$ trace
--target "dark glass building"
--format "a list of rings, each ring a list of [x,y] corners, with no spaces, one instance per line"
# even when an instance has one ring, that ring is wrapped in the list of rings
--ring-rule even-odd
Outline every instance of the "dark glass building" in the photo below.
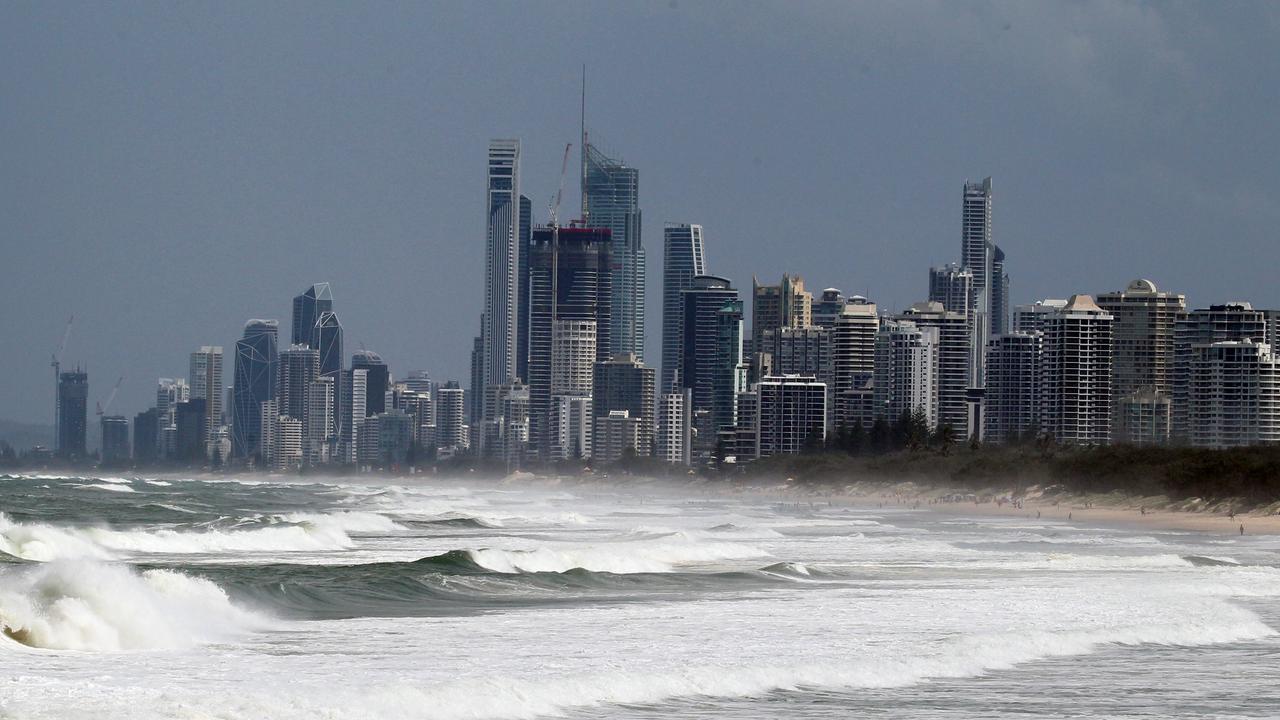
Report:
[[[86,433],[88,385],[87,374],[77,369],[76,371],[60,373],[58,391],[58,410],[57,445],[59,457],[68,460],[83,460],[86,456]]]
[[[643,360],[644,348],[646,259],[641,239],[641,214],[638,204],[638,171],[621,160],[608,157],[590,142],[582,144],[583,182],[583,216],[588,227],[609,229],[613,267],[611,299],[610,355],[630,353]]]
[[[207,406],[204,397],[177,404],[175,410],[176,437],[175,442],[175,458],[181,462],[202,463],[206,457],[207,425]]]
[[[245,326],[242,339],[236,342],[233,390],[232,417],[232,457],[246,458],[260,451],[261,434],[261,404],[275,398],[275,386],[278,358],[278,320],[250,320]]]
[[[313,332],[322,314],[333,311],[333,301],[330,287],[328,283],[317,283],[293,299],[292,332],[291,344],[305,344],[314,347],[313,340]]]
[[[133,436],[134,460],[136,465],[141,466],[153,463],[157,457],[159,410],[153,407],[136,415],[133,424]]]
[[[734,396],[738,388],[736,373],[741,361],[741,327],[743,308],[738,292],[727,278],[707,275],[694,278],[690,287],[683,291],[683,305],[681,367],[678,387],[692,390],[693,414],[705,416],[707,424],[700,428],[697,444],[704,451],[714,444],[714,437],[719,428],[734,425]]]
[[[100,421],[102,445],[101,452],[101,461],[103,465],[122,465],[127,463],[130,458],[129,424],[127,418],[123,416],[103,416]]]
[[[352,356],[351,370],[362,369],[367,370],[366,391],[366,418],[386,412],[385,399],[385,394],[389,384],[389,367],[377,353],[366,350],[356,351]]]
[[[551,227],[534,228],[530,246],[529,361],[528,367],[530,444],[543,458],[548,454],[550,438],[547,432],[551,402],[553,329],[558,321],[593,321],[596,327],[596,362],[609,360],[612,286],[612,260],[610,231],[606,228],[567,227],[558,229],[558,243],[552,243],[556,234]]]

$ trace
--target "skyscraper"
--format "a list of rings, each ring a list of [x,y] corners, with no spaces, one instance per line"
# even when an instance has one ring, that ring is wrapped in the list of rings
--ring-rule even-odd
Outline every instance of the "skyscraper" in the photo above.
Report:
[[[1246,339],[1211,343],[1197,346],[1190,362],[1186,398],[1186,414],[1195,420],[1189,425],[1188,441],[1194,447],[1223,448],[1280,442],[1280,362],[1273,354],[1268,344]]]
[[[366,350],[360,350],[352,354],[351,369],[366,369],[366,404],[365,417],[371,417],[386,412],[385,396],[390,380],[390,374],[388,366],[377,353]]]
[[[87,374],[78,369],[71,372],[63,372],[59,374],[58,395],[58,416],[57,439],[58,455],[63,459],[75,461],[83,460],[86,456],[87,407],[88,385]]]
[[[634,355],[624,354],[595,364],[593,374],[593,416],[598,421],[616,411],[626,411],[628,416],[639,423],[639,440],[634,449],[637,455],[648,456],[652,454],[655,429],[654,413],[655,407],[655,372]]]
[[[961,266],[972,273],[972,289],[968,315],[970,320],[972,338],[971,383],[976,387],[982,387],[984,359],[988,340],[990,336],[1004,331],[1007,308],[1007,279],[1004,272],[1004,253],[992,241],[992,184],[989,176],[979,183],[966,182],[963,189]]]
[[[664,228],[664,255],[661,374],[659,388],[662,393],[670,392],[677,382],[677,375],[682,363],[683,331],[683,291],[691,287],[695,277],[707,274],[703,244],[703,230],[701,225],[692,224],[667,224]]]
[[[583,217],[587,227],[609,228],[613,261],[613,287],[611,297],[610,347],[605,350],[611,355],[630,353],[643,359],[644,343],[646,257],[641,240],[641,215],[638,205],[638,171],[620,160],[609,158],[588,141],[582,144],[583,188]]]
[[[232,441],[233,457],[244,458],[258,452],[261,445],[261,404],[274,398],[278,359],[277,350],[278,321],[251,319],[245,324],[242,338],[236,344],[233,389]]]
[[[929,427],[935,427],[939,418],[938,385],[939,332],[938,327],[921,327],[908,320],[890,320],[881,325],[876,336],[873,393],[873,414],[876,419],[894,422],[904,414],[922,413]]]
[[[279,415],[305,422],[306,418],[309,386],[319,373],[319,351],[304,344],[290,346],[279,353],[279,374],[277,395]]]
[[[313,285],[293,299],[292,330],[292,344],[298,345],[302,344],[314,347],[314,329],[322,313],[333,311],[333,302],[331,290],[328,283],[319,283]]]
[[[313,329],[313,339],[310,346],[319,351],[319,367],[321,376],[337,378],[339,373],[342,368],[343,330],[337,314],[331,311],[325,311],[320,314]]]
[[[716,434],[721,427],[734,425],[734,394],[738,388],[737,372],[741,362],[741,327],[742,305],[738,292],[727,278],[707,275],[694,278],[690,287],[683,291],[684,304],[682,366],[679,375],[680,387],[692,390],[690,413],[699,426],[695,445],[703,454],[714,447]]]
[[[859,422],[865,426],[873,422],[872,414],[866,411],[869,407],[868,397],[874,373],[876,337],[880,321],[876,305],[862,296],[853,296],[848,298],[834,321],[832,332],[832,356],[834,389],[832,393],[835,404],[834,418],[837,427],[855,427]]]
[[[900,315],[900,319],[913,321],[917,327],[934,327],[938,329],[938,389],[939,425],[950,425],[956,437],[963,439],[970,437],[966,399],[966,392],[970,385],[971,336],[965,314],[946,310],[940,302],[915,303]]]
[[[1176,320],[1186,310],[1185,297],[1180,294],[1159,291],[1151,280],[1140,279],[1130,282],[1124,291],[1100,294],[1096,300],[1098,306],[1113,316],[1113,381],[1112,385],[1114,440],[1122,442],[1138,442],[1154,435],[1149,433],[1130,433],[1126,421],[1127,417],[1149,418],[1151,414],[1137,411],[1156,401],[1148,395],[1154,394],[1166,398],[1171,398],[1174,363],[1174,339]],[[1168,436],[1171,429],[1167,427],[1153,436]],[[1131,403],[1139,404],[1132,412],[1124,406]]]
[[[763,335],[765,331],[788,327],[809,327],[812,322],[812,294],[805,290],[803,277],[791,276],[784,273],[778,285],[760,285],[753,276],[752,335],[752,352],[757,353],[763,350]]]
[[[984,413],[984,440],[996,444],[1013,442],[1039,432],[1040,418],[1043,337],[1040,332],[1024,333],[1015,332],[995,336],[990,340],[987,358],[987,378]]]
[[[483,379],[486,386],[508,384],[516,378],[519,325],[519,299],[521,258],[520,165],[520,142],[513,139],[499,139],[490,141],[488,154],[486,234],[485,290],[482,335],[484,345],[483,360]]]
[[[450,382],[438,390],[437,409],[437,442],[440,448],[450,451],[455,451],[463,448],[465,418],[464,407],[465,401],[463,388],[457,387],[457,383]]]
[[[533,230],[530,248],[530,285],[528,411],[530,442],[541,457],[545,457],[550,448],[549,422],[555,378],[565,378],[577,372],[563,364],[574,358],[575,364],[584,357],[569,352],[570,345],[582,350],[581,343],[570,343],[564,334],[582,326],[573,323],[592,322],[595,327],[595,361],[607,360],[611,334],[612,263],[610,231],[604,228],[543,228]],[[557,328],[561,330],[562,343],[556,343]],[[585,370],[588,384],[591,364]]]
[[[1192,427],[1189,399],[1191,372],[1199,354],[1214,343],[1249,340],[1256,344],[1266,342],[1270,324],[1267,311],[1253,309],[1248,302],[1233,302],[1190,311],[1181,316],[1175,323],[1174,336],[1174,369],[1172,381],[1173,404],[1172,431],[1175,442],[1188,442]]]
[[[827,434],[827,385],[810,375],[782,375],[763,378],[757,386],[758,400],[758,411],[756,443],[758,457],[764,458],[780,454],[797,454],[807,447],[820,446]]]
[[[929,301],[941,303],[947,311],[968,315],[973,292],[973,271],[953,263],[940,267],[930,268],[929,279]]]
[[[1111,436],[1112,328],[1113,318],[1087,295],[1073,295],[1062,309],[1046,318],[1043,345],[1043,362],[1041,378],[1042,400],[1041,421],[1045,431],[1060,443],[1092,445],[1108,444]]]
[[[216,427],[220,425],[223,412],[223,348],[219,346],[203,346],[196,352],[191,353],[190,358],[189,372],[192,399],[204,399],[206,412],[205,427],[210,439]]]
[[[655,447],[656,456],[664,462],[672,464],[690,465],[691,456],[691,434],[692,422],[691,418],[692,394],[690,389],[680,389],[662,394],[659,402],[657,422],[658,426]]]
[[[532,206],[528,197],[521,195],[519,199],[520,219],[519,238],[518,242],[519,248],[517,316],[516,378],[527,379],[528,365],[529,278],[528,265],[530,252],[529,248],[532,236]],[[483,345],[481,344],[480,357],[483,358]],[[483,387],[478,396],[483,398]],[[482,363],[480,367],[482,373],[483,367]]]

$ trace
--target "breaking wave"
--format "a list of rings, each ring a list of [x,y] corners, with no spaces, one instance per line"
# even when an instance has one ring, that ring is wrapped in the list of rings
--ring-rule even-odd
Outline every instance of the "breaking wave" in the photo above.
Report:
[[[211,581],[170,570],[156,569],[139,572],[131,567],[86,560],[9,566],[0,573],[0,632],[5,638],[33,648],[72,650],[114,651],[181,647],[230,637],[253,628],[265,626],[265,620],[233,605],[226,592]]]

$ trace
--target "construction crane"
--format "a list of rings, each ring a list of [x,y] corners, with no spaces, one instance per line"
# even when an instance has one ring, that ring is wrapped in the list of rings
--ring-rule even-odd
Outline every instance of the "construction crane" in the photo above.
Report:
[[[116,382],[108,396],[105,403],[97,403],[96,413],[101,421],[101,418],[109,408],[114,400],[123,380],[123,375]]]
[[[567,170],[567,164],[573,144],[567,143],[565,148],[560,176],[559,188],[549,209],[550,213],[550,225],[554,228],[558,227],[558,213],[561,203],[564,186],[564,181]]]
[[[67,321],[62,340],[56,352],[52,355],[51,366],[54,370],[55,390],[54,452],[60,450],[59,428],[60,424],[60,408],[59,389],[61,360],[69,339],[74,319],[74,314]]]

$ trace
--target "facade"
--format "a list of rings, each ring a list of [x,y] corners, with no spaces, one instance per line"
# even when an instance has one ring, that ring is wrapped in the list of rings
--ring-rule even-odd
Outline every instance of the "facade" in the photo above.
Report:
[[[1012,320],[1013,332],[1023,333],[1044,332],[1046,319],[1066,306],[1067,300],[1063,299],[1044,299],[1029,304],[1019,305],[1015,307]]]
[[[361,369],[366,370],[366,397],[365,418],[380,414],[386,411],[385,396],[390,384],[390,374],[388,366],[377,353],[366,350],[360,350],[352,354],[351,366],[352,370]]]
[[[692,405],[692,391],[687,389],[662,394],[659,401],[657,422],[656,455],[662,461],[670,464],[689,465],[691,461],[692,429],[691,411]]]
[[[550,430],[552,436],[550,444],[550,457],[559,460],[569,460],[593,457],[592,417],[592,397],[588,395],[555,395],[552,399]]]
[[[154,407],[135,415],[133,423],[133,458],[136,466],[143,466],[156,462],[159,411]]]
[[[628,410],[614,410],[605,415],[595,417],[593,430],[594,440],[592,455],[593,462],[597,464],[608,464],[615,463],[630,455],[638,455],[643,433],[642,422],[639,418],[631,417]]]
[[[56,429],[58,454],[61,459],[76,461],[83,460],[87,457],[86,443],[88,383],[87,374],[78,369],[72,372],[60,372],[57,391],[58,425]]]
[[[1109,444],[1111,437],[1112,332],[1113,318],[1087,295],[1073,295],[1061,310],[1046,319],[1043,343],[1042,396],[1041,421],[1044,431],[1060,443],[1091,445]]]
[[[875,304],[860,296],[849,297],[839,315],[835,318],[832,330],[833,398],[835,404],[834,419],[836,427],[853,426],[859,422],[869,426],[872,416],[865,412],[874,374],[876,337],[880,326],[880,318]]]
[[[315,347],[314,332],[316,325],[322,314],[333,311],[333,299],[329,283],[319,283],[312,286],[293,299],[291,344]]]
[[[101,441],[101,461],[103,465],[119,465],[129,462],[130,456],[129,422],[125,416],[104,416],[100,417]]]
[[[336,408],[338,443],[337,447],[338,461],[345,464],[354,464],[358,462],[359,436],[367,416],[367,382],[368,370],[363,368],[343,371],[339,392],[341,399]]]
[[[881,325],[876,337],[873,391],[873,418],[893,422],[905,414],[923,413],[930,430],[937,425],[939,414],[938,388],[939,332],[936,327],[919,327],[913,322],[905,320],[890,320]]]
[[[900,315],[898,319],[911,321],[918,327],[933,327],[938,329],[938,389],[939,425],[950,425],[958,438],[970,438],[969,415],[967,393],[972,384],[970,375],[972,352],[970,346],[972,338],[971,329],[965,314],[947,311],[940,302],[914,303],[909,309]]]
[[[171,457],[181,462],[191,464],[203,464],[208,454],[208,425],[207,400],[202,397],[177,403],[174,408],[174,450]]]
[[[1041,373],[1043,357],[1043,336],[1040,332],[1026,333],[1015,333],[994,336],[990,341],[987,356],[987,380],[984,399],[984,440],[996,444],[1012,443],[1040,431]]]
[[[689,412],[696,418],[702,417],[695,443],[701,451],[708,452],[714,447],[716,434],[720,426],[733,425],[733,394],[739,389],[737,376],[741,362],[741,329],[742,303],[728,279],[712,276],[698,276],[683,294],[684,302],[682,365],[679,375],[681,387],[691,389],[693,405]]]
[[[812,303],[812,324],[816,326],[831,329],[834,325],[846,302],[844,294],[837,288],[825,288],[819,298]]]
[[[593,398],[592,413],[596,421],[616,411],[626,411],[629,418],[639,423],[638,437],[634,449],[637,455],[646,457],[653,454],[655,429],[656,375],[654,369],[645,365],[637,356],[630,354],[620,354],[604,362],[596,363],[593,370]],[[601,442],[597,438],[592,444],[598,448]]]
[[[1141,390],[1121,397],[1114,411],[1122,416],[1121,420],[1113,425],[1124,429],[1123,441],[1138,445],[1159,445],[1168,444],[1172,437],[1172,400],[1170,395],[1150,390]]]
[[[278,470],[293,470],[299,468],[303,461],[303,426],[300,420],[284,416],[277,416],[275,420],[275,431],[273,437],[274,459],[274,468]]]
[[[566,379],[570,374],[586,386],[574,385],[574,395],[590,395],[591,369],[595,362],[607,359],[611,340],[612,256],[609,230],[601,228],[540,228],[534,230],[530,248],[530,343],[528,388],[530,441],[541,457],[549,457],[551,445],[550,420],[554,387],[557,378]],[[585,340],[570,329],[587,327],[583,323],[595,324],[594,357],[585,356]],[[556,328],[561,328],[561,352],[557,354]],[[482,446],[488,454],[488,445]]]
[[[587,227],[608,229],[610,233],[613,274],[611,297],[609,345],[606,349],[608,355],[631,353],[643,359],[644,349],[646,256],[641,240],[641,215],[638,205],[638,171],[619,160],[609,158],[587,141],[582,144],[583,182],[583,218]]]
[[[306,409],[303,419],[303,447],[304,463],[310,465],[327,464],[336,453],[335,378],[331,376],[322,376],[314,379],[307,388]]]
[[[1174,331],[1174,369],[1172,381],[1173,406],[1172,433],[1174,442],[1185,443],[1190,442],[1192,418],[1189,412],[1191,375],[1198,348],[1220,342],[1249,340],[1256,344],[1266,342],[1270,325],[1268,312],[1254,309],[1248,302],[1233,302],[1190,311],[1176,321]]]
[[[407,464],[413,439],[413,417],[402,410],[392,409],[376,416],[377,438],[377,463],[385,468],[396,468]]]
[[[242,338],[236,342],[232,394],[232,453],[235,458],[244,459],[257,452],[261,444],[261,404],[274,398],[278,358],[277,348],[278,324],[276,320],[251,319],[245,325]]]
[[[305,420],[307,409],[309,385],[319,376],[319,352],[308,345],[293,345],[279,353],[279,371],[277,395],[279,414],[301,421]]]
[[[931,267],[929,273],[929,301],[940,303],[946,311],[967,315],[974,290],[974,278],[972,270],[953,263],[940,267]]]
[[[491,418],[484,421],[481,432],[480,444],[487,456],[504,461],[509,471],[522,467],[531,443],[531,392],[530,387],[519,382],[508,385],[492,386],[486,390],[492,397],[486,400],[486,405],[493,408]]]
[[[1168,404],[1161,405],[1152,395],[1171,397],[1173,382],[1175,328],[1178,317],[1186,311],[1185,297],[1180,294],[1159,291],[1151,280],[1139,279],[1131,282],[1124,291],[1100,294],[1097,298],[1098,306],[1113,316],[1113,346],[1112,350],[1114,422],[1113,439],[1118,442],[1146,442],[1155,437],[1168,436],[1168,432],[1158,432],[1153,424],[1161,413],[1169,411]],[[1131,417],[1143,425],[1131,432],[1127,423]]]
[[[220,425],[223,414],[223,348],[219,346],[202,346],[199,350],[190,355],[189,372],[192,399],[205,399],[207,416],[205,422],[209,436],[206,440],[211,441],[213,434]]]
[[[1186,412],[1189,422],[1189,441],[1192,446],[1207,448],[1227,448],[1280,442],[1280,365],[1268,344],[1247,340],[1225,341],[1195,346],[1192,353],[1186,396]]]
[[[508,384],[516,379],[519,325],[519,272],[522,263],[520,241],[523,232],[520,226],[520,142],[513,139],[491,140],[488,151],[485,282],[485,300],[482,318],[483,366],[483,381],[486,386]]]
[[[466,424],[465,413],[465,391],[454,383],[449,383],[439,389],[437,396],[437,443],[439,447],[454,450],[465,448],[464,429]]]
[[[329,311],[320,314],[313,329],[313,340],[311,344],[319,353],[319,371],[321,376],[333,378],[336,384],[340,381],[340,373],[343,368],[343,329],[336,313]]]
[[[664,227],[664,254],[661,374],[659,388],[664,394],[679,384],[677,378],[682,365],[684,304],[683,292],[693,286],[693,278],[707,274],[703,241],[703,227],[696,224],[669,224]]]
[[[812,323],[812,293],[805,291],[803,278],[798,276],[793,277],[784,273],[779,285],[760,285],[753,276],[752,325],[752,352],[759,352],[763,345],[763,335],[768,330],[775,330],[785,327],[809,327]]]
[[[756,437],[757,455],[762,458],[780,454],[796,454],[809,447],[820,447],[827,434],[827,386],[810,375],[782,375],[762,378],[755,390],[758,400],[757,433]]]

